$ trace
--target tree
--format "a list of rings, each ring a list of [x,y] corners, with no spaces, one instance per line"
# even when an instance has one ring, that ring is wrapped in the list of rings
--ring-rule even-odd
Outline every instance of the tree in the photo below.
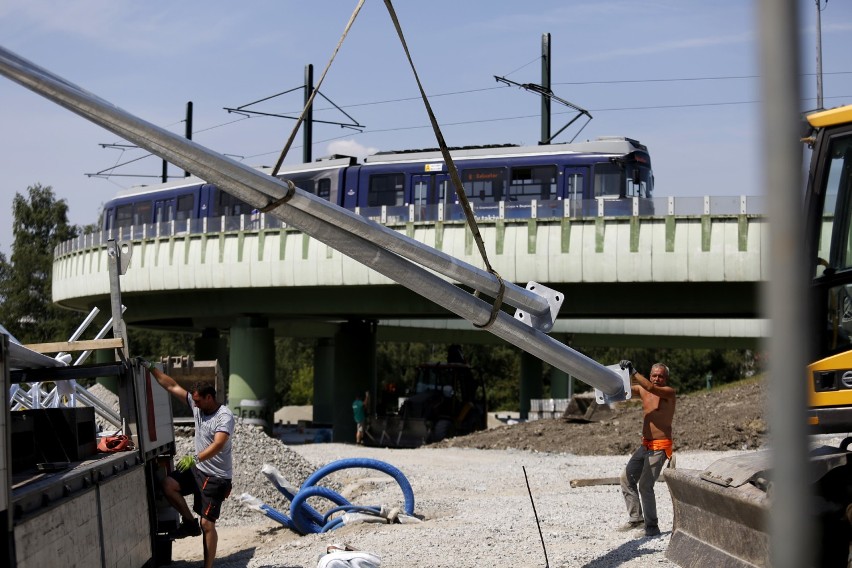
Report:
[[[277,408],[283,405],[305,405],[312,404],[313,390],[313,340],[283,337],[275,339],[276,364],[275,369],[275,403]]]
[[[77,228],[69,224],[67,219],[68,207],[65,200],[57,200],[51,187],[37,184],[28,188],[28,198],[18,193],[14,197],[12,207],[14,221],[12,250],[10,263],[0,254],[0,288],[2,292],[0,308],[0,322],[22,343],[48,342],[67,339],[76,327],[79,319],[74,313],[54,305],[51,298],[53,251],[59,243],[77,236]]]

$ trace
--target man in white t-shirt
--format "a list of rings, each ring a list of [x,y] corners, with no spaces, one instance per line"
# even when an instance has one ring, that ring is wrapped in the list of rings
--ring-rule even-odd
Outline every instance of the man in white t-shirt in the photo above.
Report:
[[[137,358],[139,364],[148,369],[162,387],[189,406],[192,411],[195,424],[194,453],[179,460],[175,470],[162,481],[162,490],[167,500],[181,514],[182,522],[170,535],[174,539],[197,536],[203,532],[204,568],[212,568],[215,557],[218,539],[215,523],[219,517],[222,503],[231,492],[232,468],[232,448],[231,440],[234,430],[234,416],[230,409],[217,401],[215,388],[208,383],[195,383],[189,391],[180,386],[174,379],[142,359]],[[183,497],[191,493],[194,497],[194,510],[201,518],[200,526]]]

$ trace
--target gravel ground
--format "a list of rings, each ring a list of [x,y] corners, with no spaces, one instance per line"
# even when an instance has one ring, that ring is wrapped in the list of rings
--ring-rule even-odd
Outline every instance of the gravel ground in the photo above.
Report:
[[[615,530],[627,520],[618,486],[599,486],[571,489],[571,479],[618,476],[628,456],[582,456],[514,450],[486,450],[466,448],[422,448],[414,450],[395,450],[339,444],[315,444],[288,447],[273,439],[252,441],[253,450],[272,455],[296,454],[290,461],[322,465],[342,458],[365,457],[381,460],[400,468],[412,485],[416,501],[415,512],[424,522],[411,525],[388,525],[362,524],[345,526],[330,533],[301,536],[248,509],[239,513],[234,498],[219,524],[220,543],[217,566],[248,568],[313,568],[328,544],[343,542],[381,557],[383,566],[415,566],[423,568],[498,566],[535,567],[546,566],[542,543],[543,538],[550,567],[675,566],[665,558],[672,522],[671,501],[665,483],[657,484],[658,508],[662,535],[647,539],[642,532],[622,533]],[[333,480],[353,503],[366,505],[383,504],[391,506],[402,505],[401,491],[390,478],[374,470],[348,469],[334,474]],[[186,539],[174,542],[174,568],[200,566],[201,539]],[[719,457],[742,452],[678,452],[677,467],[702,469]],[[247,488],[258,489],[269,482],[259,472],[254,476],[242,467],[245,479],[236,480],[234,495]],[[525,467],[542,531],[540,538],[524,475]],[[269,503],[286,513],[288,508],[279,502]]]
[[[608,431],[608,439],[599,439],[557,419],[455,440],[460,447],[427,447],[411,450],[373,448],[344,444],[313,444],[290,446],[238,421],[233,441],[235,463],[233,496],[226,501],[218,526],[219,546],[216,565],[228,568],[313,568],[328,544],[344,542],[357,549],[371,552],[382,558],[382,566],[415,566],[419,568],[459,568],[484,566],[543,567],[675,566],[664,557],[672,527],[672,506],[667,486],[661,482],[656,487],[661,535],[647,539],[641,531],[626,534],[615,530],[627,521],[619,486],[610,485],[570,488],[571,479],[617,477],[626,462],[629,449],[619,454],[615,448],[629,435],[606,427],[625,420],[632,426],[636,419],[619,415],[593,426],[596,431]],[[239,496],[246,492],[288,515],[289,505],[259,470],[269,462],[296,486],[322,465],[354,456],[382,460],[400,469],[411,483],[415,499],[415,515],[423,519],[422,523],[406,525],[357,524],[344,526],[330,533],[301,536],[240,503]],[[327,484],[356,504],[402,506],[402,493],[390,477],[374,470],[346,469],[326,478]],[[202,547],[199,537],[174,541],[172,568],[201,567]],[[676,455],[678,468],[703,469],[718,458],[744,451],[678,450]],[[179,456],[192,450],[191,428],[177,429],[176,449]],[[593,446],[615,455],[577,455],[587,437]],[[524,475],[525,468],[541,528],[540,536]],[[691,425],[696,412],[682,413],[683,426]],[[109,394],[94,386],[97,395],[111,403]],[[733,414],[750,421],[740,406]],[[321,501],[313,505],[323,512],[329,505]],[[736,426],[733,431],[748,433],[748,429]],[[537,451],[541,447],[558,449],[553,452]]]

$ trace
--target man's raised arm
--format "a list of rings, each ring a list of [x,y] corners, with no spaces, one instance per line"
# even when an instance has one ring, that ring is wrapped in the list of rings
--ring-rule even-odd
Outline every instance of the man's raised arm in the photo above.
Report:
[[[176,382],[173,378],[159,370],[159,369],[146,360],[138,356],[136,359],[139,365],[147,369],[154,377],[161,386],[174,396],[186,404],[188,392]]]

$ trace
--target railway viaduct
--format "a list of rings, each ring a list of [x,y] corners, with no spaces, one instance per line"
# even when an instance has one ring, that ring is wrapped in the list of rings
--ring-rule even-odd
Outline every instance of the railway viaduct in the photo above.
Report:
[[[59,305],[83,311],[110,305],[106,240],[117,240],[131,261],[121,283],[126,322],[131,326],[197,332],[195,359],[227,361],[230,405],[241,416],[270,421],[274,368],[274,335],[315,338],[314,420],[333,424],[341,439],[350,439],[354,430],[350,406],[354,391],[375,387],[375,346],[377,341],[496,342],[502,341],[306,235],[263,215],[132,227],[115,234],[95,233],[61,244],[54,253],[53,298]],[[759,317],[759,288],[767,273],[766,224],[758,197],[655,198],[654,215],[600,215],[478,220],[492,266],[504,279],[524,285],[532,280],[561,292],[565,299],[551,335],[573,346],[755,347],[768,332],[768,323]],[[483,266],[469,229],[461,221],[419,222],[383,209],[375,212],[375,220],[471,264]],[[537,358],[522,354],[521,408],[542,394],[542,364]],[[567,395],[568,376],[560,372],[551,380],[554,396]]]

